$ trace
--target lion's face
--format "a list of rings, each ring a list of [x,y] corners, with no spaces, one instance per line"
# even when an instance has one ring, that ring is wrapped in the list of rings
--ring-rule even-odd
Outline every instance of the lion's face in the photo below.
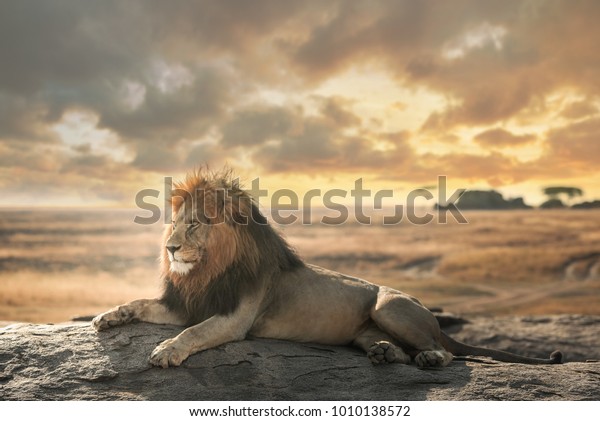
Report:
[[[190,285],[189,279],[201,280],[208,282],[224,272],[229,266],[242,257],[256,259],[256,246],[246,230],[253,207],[251,198],[243,193],[238,187],[222,178],[218,183],[208,181],[198,173],[177,184],[172,196],[173,222],[165,231],[162,256],[163,274],[176,284],[183,282]]]
[[[178,213],[174,215],[170,235],[167,239],[165,246],[170,264],[170,270],[181,275],[185,275],[201,261],[206,251],[206,246],[210,231],[210,225],[208,220],[199,216],[198,213],[193,211],[194,206],[182,206]]]

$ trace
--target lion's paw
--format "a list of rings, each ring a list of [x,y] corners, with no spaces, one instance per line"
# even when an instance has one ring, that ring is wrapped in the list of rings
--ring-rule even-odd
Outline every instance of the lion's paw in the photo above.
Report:
[[[164,341],[155,348],[150,357],[150,363],[155,366],[159,366],[163,368],[178,366],[189,356],[189,352],[183,348],[176,338],[172,338]]]
[[[452,358],[451,354],[450,354],[445,351],[440,351],[435,350],[431,351],[423,351],[418,354],[415,358],[415,362],[417,366],[423,368],[444,367],[450,362]]]
[[[126,306],[121,306],[114,309],[106,312],[95,317],[92,321],[92,326],[98,331],[106,330],[108,328],[124,324],[131,322],[134,318],[134,314],[133,310]]]
[[[375,365],[385,363],[406,363],[410,362],[410,358],[405,354],[401,348],[387,341],[380,341],[373,344],[369,349],[367,355],[370,361]]]

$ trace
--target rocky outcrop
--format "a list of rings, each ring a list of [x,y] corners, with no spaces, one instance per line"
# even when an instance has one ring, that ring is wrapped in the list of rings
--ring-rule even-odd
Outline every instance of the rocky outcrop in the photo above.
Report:
[[[560,199],[556,198],[551,198],[544,202],[539,205],[540,210],[541,209],[561,209],[565,208],[565,205]]]
[[[533,316],[523,317],[517,316],[493,317],[468,317],[469,323],[463,324],[454,324],[443,329],[454,338],[463,342],[481,346],[497,348],[512,352],[540,358],[547,358],[551,351],[558,349],[562,351],[565,362],[584,362],[588,360],[600,360],[600,316],[571,315],[558,315],[554,316]]]
[[[459,198],[455,205],[459,210],[502,210],[525,209],[531,209],[531,206],[527,205],[521,197],[510,199],[504,199],[501,193],[493,190],[486,191],[472,190],[467,190]],[[441,204],[436,206],[439,209],[448,209]]]
[[[530,366],[482,361],[454,361],[445,369],[426,370],[404,365],[372,366],[362,352],[349,347],[336,347],[271,340],[249,340],[228,344],[192,356],[180,368],[160,369],[148,365],[148,355],[158,343],[177,334],[181,328],[146,324],[135,324],[97,333],[86,322],[64,325],[13,325],[0,330],[0,399],[7,400],[241,400],[549,400],[600,400],[600,362],[569,362],[562,365]],[[555,316],[542,318],[473,319],[470,323],[453,326],[454,336],[490,346],[500,345],[511,350],[544,357],[555,348],[562,348],[568,361],[600,360],[600,318],[580,316]]]
[[[595,201],[591,201],[579,203],[572,206],[572,209],[600,209],[600,200],[593,200]]]

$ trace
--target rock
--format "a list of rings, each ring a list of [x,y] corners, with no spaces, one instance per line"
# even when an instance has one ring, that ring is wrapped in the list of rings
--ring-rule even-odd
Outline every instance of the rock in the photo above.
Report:
[[[564,204],[560,199],[556,198],[552,198],[540,204],[539,208],[542,209],[560,209],[565,208]]]
[[[333,400],[600,400],[600,363],[571,362],[562,365],[536,366],[487,362],[454,361],[444,369],[422,370],[413,365],[391,364],[373,366],[363,352],[350,347],[337,347],[272,340],[248,340],[227,344],[192,356],[179,368],[161,369],[148,365],[148,356],[158,343],[177,334],[182,328],[141,323],[119,327],[98,334],[86,322],[62,325],[14,325],[0,330],[0,400]],[[555,316],[544,318],[523,318],[477,319],[461,327],[455,337],[471,335],[487,345],[502,343],[512,346],[525,345],[522,351],[530,351],[528,341],[545,357],[555,347],[561,347],[567,355],[599,359],[598,319],[579,316]]]
[[[81,316],[75,316],[71,318],[71,321],[76,322],[91,322],[95,316],[93,315],[85,315]]]
[[[593,200],[595,201],[581,202],[583,203],[574,204],[571,209],[596,209],[600,208],[600,200]]]
[[[446,328],[451,326],[464,324],[469,323],[469,320],[457,315],[451,313],[441,312],[433,312],[441,328]]]
[[[557,315],[553,316],[530,316],[526,317],[512,316],[498,317],[494,318],[469,316],[469,324],[455,325],[445,329],[453,338],[470,344],[501,349],[512,352],[540,358],[547,358],[553,350],[558,349],[562,351],[565,362],[584,362],[590,359],[600,359],[600,316],[576,315]]]
[[[521,197],[510,199],[504,199],[501,193],[494,190],[488,190],[484,191],[476,190],[467,190],[459,198],[455,205],[459,210],[499,210],[522,209],[531,209],[531,206],[527,205]],[[443,204],[439,204],[435,207],[442,210],[447,208]]]

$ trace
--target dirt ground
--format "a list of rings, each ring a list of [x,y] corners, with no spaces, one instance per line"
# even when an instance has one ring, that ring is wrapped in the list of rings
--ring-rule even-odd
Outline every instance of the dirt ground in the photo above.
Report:
[[[347,223],[340,226],[328,226],[318,223],[280,227],[281,232],[308,262],[361,277],[375,283],[392,286],[419,298],[425,305],[464,315],[487,314],[558,314],[565,313],[600,314],[600,212],[595,210],[465,212],[468,224],[459,224],[451,217],[446,224],[434,222],[424,225],[412,225],[407,221],[397,225]],[[133,219],[139,212],[127,210],[13,210],[0,210],[0,320],[43,322],[58,322],[68,320],[75,316],[95,314],[112,306],[132,299],[157,296],[160,292],[157,261],[163,224],[144,225],[134,224]]]

